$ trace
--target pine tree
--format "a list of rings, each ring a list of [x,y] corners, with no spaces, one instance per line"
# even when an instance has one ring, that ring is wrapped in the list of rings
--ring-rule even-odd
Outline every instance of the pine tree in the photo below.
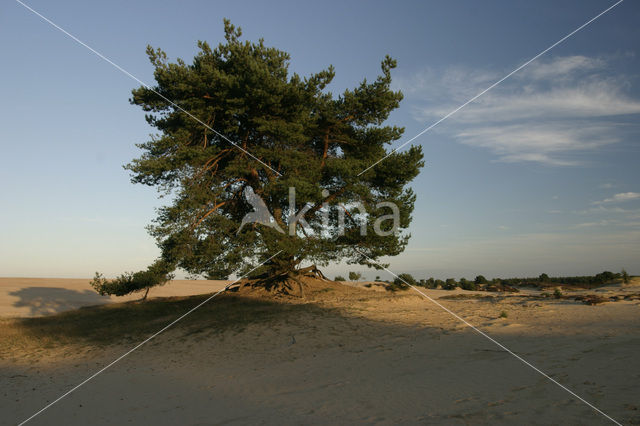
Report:
[[[335,97],[327,88],[335,74],[333,66],[304,78],[288,70],[290,57],[287,53],[265,45],[261,38],[257,44],[240,40],[241,30],[224,20],[225,42],[212,49],[207,42],[198,42],[199,51],[190,65],[180,59],[170,63],[164,51],[147,47],[147,54],[155,69],[156,86],[136,88],[130,101],[147,112],[146,121],[159,132],[147,142],[138,145],[143,154],[125,167],[132,173],[132,182],[155,187],[173,201],[161,208],[149,230],[161,250],[161,258],[153,265],[143,288],[148,288],[150,276],[161,284],[175,268],[212,278],[246,274],[253,263],[280,253],[251,276],[290,277],[309,270],[301,268],[303,262],[324,265],[334,260],[377,267],[371,259],[400,254],[406,246],[415,196],[407,185],[420,171],[423,156],[419,146],[393,153],[383,162],[361,174],[371,164],[388,154],[386,146],[402,136],[404,128],[382,125],[403,98],[400,92],[391,90],[391,71],[397,63],[387,55],[381,63],[381,75]],[[243,217],[254,209],[248,201],[247,191],[262,199],[274,218],[270,224],[241,224]],[[391,202],[399,208],[399,222],[396,230],[390,220],[375,222],[389,210],[378,206],[380,202]],[[304,217],[309,227],[291,220],[306,202],[310,206]],[[133,290],[140,290],[135,273],[119,277]],[[291,188],[295,188],[296,206],[290,206]],[[361,214],[354,206],[358,203],[368,212]],[[346,211],[343,230],[337,225]]]

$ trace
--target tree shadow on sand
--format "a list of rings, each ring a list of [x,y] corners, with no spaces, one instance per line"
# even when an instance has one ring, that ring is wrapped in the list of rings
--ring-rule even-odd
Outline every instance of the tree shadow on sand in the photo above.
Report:
[[[63,401],[44,414],[50,421],[74,418],[73,424],[85,424],[117,414],[121,423],[147,423],[151,414],[162,418],[162,424],[184,423],[185,412],[191,424],[210,424],[213,412],[217,423],[280,423],[281,418],[293,423],[504,424],[534,423],[603,424],[600,415],[475,332],[441,327],[441,320],[429,321],[438,311],[430,311],[419,326],[371,318],[323,303],[307,303],[298,299],[265,299],[225,293],[192,313],[160,338],[113,369],[94,384],[90,392],[77,392],[73,403]],[[498,340],[617,419],[632,424],[640,420],[636,409],[637,379],[630,371],[638,371],[637,336],[583,333],[575,336],[543,335],[501,334]],[[211,297],[201,295],[102,305],[43,317],[14,319],[0,334],[0,349],[4,347],[14,358],[19,345],[29,354],[36,346],[86,344],[94,348],[112,344],[125,344],[115,352],[121,354]],[[47,362],[40,375],[30,366],[11,366],[3,371],[17,401],[0,398],[0,411],[13,412],[19,421],[41,407],[43,397],[32,389],[70,372],[66,368],[57,373]],[[97,350],[87,362],[74,360],[80,373],[69,385],[82,380],[115,358],[110,352],[101,359]],[[388,297],[384,294],[366,294],[367,299]],[[322,292],[328,299],[334,291]],[[56,390],[45,397],[56,398]]]
[[[24,338],[25,349],[34,344],[39,345],[93,344],[104,345],[121,343],[147,336],[183,314],[209,297],[210,295],[171,297],[148,300],[144,302],[134,301],[111,304],[98,304],[103,299],[99,296],[66,290],[47,294],[22,291],[12,294],[22,293],[21,306],[30,306],[33,312],[41,315],[29,318],[15,318],[10,320],[10,329]],[[206,304],[196,311],[189,315],[188,325],[183,330],[187,335],[196,334],[212,329],[222,332],[228,329],[241,330],[249,324],[284,318],[293,313],[320,309],[298,304],[291,304],[223,295],[217,298],[216,303]],[[95,306],[82,306],[81,302],[87,302],[81,296],[94,297]],[[80,309],[70,310],[74,303],[80,304]],[[69,294],[74,292],[75,300]],[[63,312],[55,313],[56,308]]]
[[[26,307],[30,309],[29,316],[40,316],[53,314],[75,309],[90,305],[96,305],[104,303],[110,297],[98,295],[96,292],[90,290],[78,291],[61,288],[41,287],[29,287],[8,293],[11,296],[17,297],[21,299],[12,304],[15,307],[22,308]]]

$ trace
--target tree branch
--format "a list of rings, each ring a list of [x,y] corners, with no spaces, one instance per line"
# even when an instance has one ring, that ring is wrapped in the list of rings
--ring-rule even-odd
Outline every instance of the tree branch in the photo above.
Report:
[[[201,217],[197,223],[193,226],[192,225],[192,229],[196,229],[208,216],[220,207],[227,203],[224,201],[220,203],[219,203]]]

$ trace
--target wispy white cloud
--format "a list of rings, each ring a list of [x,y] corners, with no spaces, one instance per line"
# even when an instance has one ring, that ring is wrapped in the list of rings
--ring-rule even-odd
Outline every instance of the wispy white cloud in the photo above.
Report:
[[[582,118],[607,117],[640,113],[640,102],[626,97],[614,82],[601,81],[584,83],[574,87],[552,87],[542,90],[527,87],[509,94],[501,93],[495,93],[479,100],[456,114],[454,120],[460,123],[503,122],[508,122],[516,120],[526,120]],[[422,109],[422,119],[442,117],[454,108],[450,105],[439,107]]]
[[[640,113],[640,101],[626,95],[627,81],[621,76],[611,75],[604,59],[581,56],[568,56],[533,63],[509,80],[489,92],[451,117],[441,128],[462,143],[487,149],[497,155],[499,161],[512,162],[535,162],[558,166],[580,165],[574,154],[579,151],[591,151],[620,141],[619,123],[614,118]],[[399,87],[412,99],[422,105],[414,107],[413,116],[419,121],[429,123],[438,119],[500,78],[504,74],[499,72],[455,67],[439,73],[433,70],[427,70],[399,82]]]
[[[573,213],[582,214],[611,214],[634,213],[632,211],[618,207],[605,206],[596,202],[591,204],[598,204],[594,206],[587,209],[576,211]]]
[[[632,192],[626,192],[624,193],[620,193],[616,194],[609,198],[599,201],[592,203],[598,205],[603,204],[607,204],[618,203],[633,200],[640,199],[640,193]]]
[[[640,227],[640,222],[636,220],[620,219],[603,219],[603,220],[591,222],[586,222],[580,223],[573,225],[573,228],[586,228],[605,227],[609,227],[614,226],[620,228],[636,228]]]
[[[516,78],[530,78],[538,80],[559,79],[578,73],[583,73],[586,71],[603,68],[607,65],[603,60],[596,58],[591,58],[580,55],[573,55],[575,56],[557,57],[547,62],[541,61],[534,62],[524,68],[520,74],[516,74]]]
[[[523,161],[536,162],[559,166],[577,165],[579,162],[566,156],[567,152],[595,148],[608,144],[614,143],[618,140],[609,135],[606,126],[592,125],[585,125],[577,127],[563,123],[536,123],[534,124],[508,124],[465,128],[465,130],[454,134],[459,141],[467,145],[488,149],[498,156],[498,161],[509,162],[519,162]]]
[[[594,222],[585,222],[574,225],[574,228],[590,228],[600,226],[606,226],[610,224],[611,222],[607,220],[600,220],[602,221]]]

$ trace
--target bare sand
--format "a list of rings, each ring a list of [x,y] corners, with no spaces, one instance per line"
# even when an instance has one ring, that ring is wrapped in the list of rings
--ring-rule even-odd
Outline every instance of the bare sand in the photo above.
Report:
[[[299,308],[265,322],[250,322],[239,328],[189,328],[189,317],[134,352],[32,420],[29,424],[65,424],[69,425],[136,424],[172,425],[247,424],[539,424],[598,425],[612,422],[415,292],[383,292],[357,284],[335,286],[308,292],[307,299],[275,299],[273,304],[291,304]],[[481,297],[469,298],[471,292],[424,290],[429,295],[621,423],[640,425],[640,301],[633,298],[591,306],[569,299],[540,299],[534,290],[514,294],[476,293]],[[23,351],[4,348],[0,362],[2,424],[17,424],[136,345],[141,340],[104,346],[78,345]],[[629,295],[640,292],[640,283],[626,286],[615,286],[572,294]],[[226,301],[213,298],[209,310]]]
[[[142,297],[143,293],[136,293],[122,297],[110,296],[101,296],[94,291],[89,284],[90,279],[43,278],[0,278],[0,317],[33,317],[57,313],[89,306],[118,302],[137,300]],[[215,292],[224,288],[231,281],[201,280],[174,280],[166,285],[152,288],[148,293],[148,298],[195,295]]]

